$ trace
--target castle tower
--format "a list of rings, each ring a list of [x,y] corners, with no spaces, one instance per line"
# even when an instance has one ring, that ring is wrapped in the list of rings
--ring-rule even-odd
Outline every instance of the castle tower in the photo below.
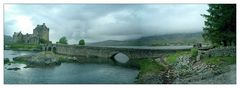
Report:
[[[33,30],[33,34],[34,36],[38,36],[40,38],[40,42],[41,40],[48,41],[49,41],[49,28],[47,27],[46,26],[44,22],[43,25],[37,25],[37,27]]]

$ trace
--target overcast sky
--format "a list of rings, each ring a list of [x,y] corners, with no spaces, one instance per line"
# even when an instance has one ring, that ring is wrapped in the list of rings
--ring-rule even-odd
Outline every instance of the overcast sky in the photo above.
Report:
[[[53,4],[43,5],[33,5],[21,4],[17,5],[11,4],[4,4],[4,35],[13,35],[14,32],[20,32],[20,31],[24,34],[29,33],[33,33],[33,29],[39,24],[46,23],[46,26],[50,28],[50,40],[54,43],[59,40],[62,36],[66,36],[70,44],[76,44],[81,39],[85,39],[86,42],[95,42],[109,40],[121,40],[134,39],[146,36],[166,34],[177,33],[198,32],[202,31],[204,24],[204,18],[199,14],[207,14],[207,10],[208,8],[207,4],[139,4],[141,5],[135,4],[130,5],[122,4],[110,4],[106,5],[102,4],[79,4],[65,4],[57,5]]]

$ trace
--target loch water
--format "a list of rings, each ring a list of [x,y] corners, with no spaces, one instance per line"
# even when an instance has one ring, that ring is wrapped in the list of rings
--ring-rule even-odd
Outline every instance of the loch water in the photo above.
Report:
[[[124,83],[125,84],[134,83],[135,80],[139,72],[137,69],[126,68],[124,67],[108,64],[96,64],[90,63],[86,64],[74,63],[63,63],[59,66],[50,67],[32,68],[23,68],[27,65],[23,64],[10,64],[12,65],[6,64],[4,66],[4,83],[7,84],[97,84],[101,83],[114,84],[120,84]],[[10,59],[17,56],[32,54],[34,54],[37,52],[24,51],[20,51],[4,50],[4,58],[8,58]],[[20,70],[7,70],[7,68],[13,68],[16,67],[20,68]]]
[[[139,72],[139,70],[135,69],[127,68],[115,65],[107,64],[99,64],[87,63],[83,64],[77,63],[63,63],[59,66],[50,67],[32,68],[23,68],[27,65],[23,64],[10,64],[12,65],[6,64],[4,66],[4,83],[7,84],[100,84],[104,83],[109,84],[130,84],[134,83]],[[102,46],[105,47],[124,48],[128,48],[149,49],[188,49],[193,47],[191,46],[161,46],[157,47],[145,46]],[[11,62],[13,58],[18,56],[35,54],[38,52],[26,51],[20,51],[4,50],[4,58],[8,58]],[[116,60],[123,63],[129,60],[125,58],[124,54],[118,54],[120,55],[116,55],[117,59]],[[13,68],[16,67],[20,68],[20,70],[7,70],[7,68]],[[124,58],[126,59],[121,59]]]

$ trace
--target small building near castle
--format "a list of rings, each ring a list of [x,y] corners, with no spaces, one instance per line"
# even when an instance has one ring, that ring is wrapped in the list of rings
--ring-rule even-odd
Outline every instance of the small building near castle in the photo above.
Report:
[[[29,33],[25,34],[25,35],[20,32],[14,32],[13,37],[13,43],[28,44],[43,44],[51,42],[49,40],[49,28],[47,27],[46,26],[44,22],[42,25],[36,25],[38,26],[34,29],[33,30],[33,34],[27,34]]]

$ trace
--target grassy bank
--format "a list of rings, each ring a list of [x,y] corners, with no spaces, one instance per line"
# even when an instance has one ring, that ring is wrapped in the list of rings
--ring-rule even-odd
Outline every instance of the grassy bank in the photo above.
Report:
[[[144,74],[150,72],[156,72],[163,71],[167,68],[162,64],[159,64],[159,63],[153,60],[149,59],[141,59],[143,60],[139,60],[138,64],[139,63],[140,70],[140,74]]]
[[[163,60],[161,60],[151,59],[143,59],[138,61],[139,65],[139,69],[140,71],[138,76],[137,79],[136,83],[152,83],[156,84],[163,83],[171,83],[171,82],[173,79],[171,71],[172,66],[176,64],[177,62],[177,58],[181,56],[182,55],[189,55],[192,53],[189,51],[179,51],[181,52],[172,53],[167,55],[163,58],[158,58]]]
[[[204,58],[203,60],[206,64],[213,65],[227,65],[236,64],[236,57],[228,56],[220,56],[222,57],[219,56],[217,57],[212,57]]]
[[[32,44],[11,44],[10,46],[9,44],[9,49],[14,50],[28,50],[32,51],[37,50],[41,50],[41,46],[40,45]]]
[[[177,58],[184,55],[191,55],[192,50],[191,52],[189,51],[179,51],[181,52],[177,52],[172,54],[167,55],[167,58],[166,56],[165,60],[168,65],[172,65],[176,63],[177,63]]]

